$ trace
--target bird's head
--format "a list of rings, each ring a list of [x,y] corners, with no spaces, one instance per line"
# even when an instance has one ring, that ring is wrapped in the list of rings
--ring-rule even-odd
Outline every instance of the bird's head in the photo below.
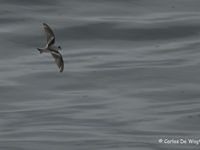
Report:
[[[58,46],[58,49],[61,50],[61,46]]]

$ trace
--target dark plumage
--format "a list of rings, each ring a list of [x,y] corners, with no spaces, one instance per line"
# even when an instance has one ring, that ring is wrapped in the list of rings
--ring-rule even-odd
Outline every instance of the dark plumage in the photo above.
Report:
[[[47,42],[46,47],[44,48],[37,48],[37,50],[41,53],[45,52],[50,53],[51,53],[51,54],[54,58],[60,70],[60,72],[63,72],[64,66],[64,62],[62,56],[59,51],[62,48],[59,46],[55,46],[55,36],[51,28],[45,23],[43,23],[44,29],[46,34]]]

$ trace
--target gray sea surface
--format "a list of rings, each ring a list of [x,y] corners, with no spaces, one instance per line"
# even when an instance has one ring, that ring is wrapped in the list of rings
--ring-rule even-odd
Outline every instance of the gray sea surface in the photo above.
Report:
[[[189,139],[200,141],[200,65],[200,0],[194,0],[0,0],[0,136],[0,150],[173,150],[199,150],[200,143],[189,143]],[[50,54],[40,54],[36,48],[45,46],[46,40],[42,23],[47,23],[54,31],[56,38],[56,43],[62,47],[62,53],[65,64],[64,72],[60,73],[58,68]]]

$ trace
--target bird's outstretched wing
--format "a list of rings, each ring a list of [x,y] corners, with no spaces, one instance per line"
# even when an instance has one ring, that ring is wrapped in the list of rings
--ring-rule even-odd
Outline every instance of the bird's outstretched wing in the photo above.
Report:
[[[55,41],[55,36],[51,28],[45,23],[43,23],[44,28],[46,35],[47,40],[47,44],[49,47],[52,43],[53,45]]]
[[[51,53],[55,60],[58,67],[59,67],[61,73],[62,71],[63,73],[64,66],[64,62],[61,54],[57,51],[52,51]]]

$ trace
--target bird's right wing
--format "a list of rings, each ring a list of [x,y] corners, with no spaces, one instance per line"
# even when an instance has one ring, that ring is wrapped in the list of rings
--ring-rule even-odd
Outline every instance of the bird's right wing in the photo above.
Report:
[[[64,66],[64,62],[62,56],[59,52],[56,52],[52,51],[51,53],[55,60],[58,67],[59,67],[61,73],[62,71],[63,73]]]
[[[48,47],[49,46],[55,42],[55,36],[51,28],[45,23],[43,23],[44,29],[46,34],[47,42]]]

